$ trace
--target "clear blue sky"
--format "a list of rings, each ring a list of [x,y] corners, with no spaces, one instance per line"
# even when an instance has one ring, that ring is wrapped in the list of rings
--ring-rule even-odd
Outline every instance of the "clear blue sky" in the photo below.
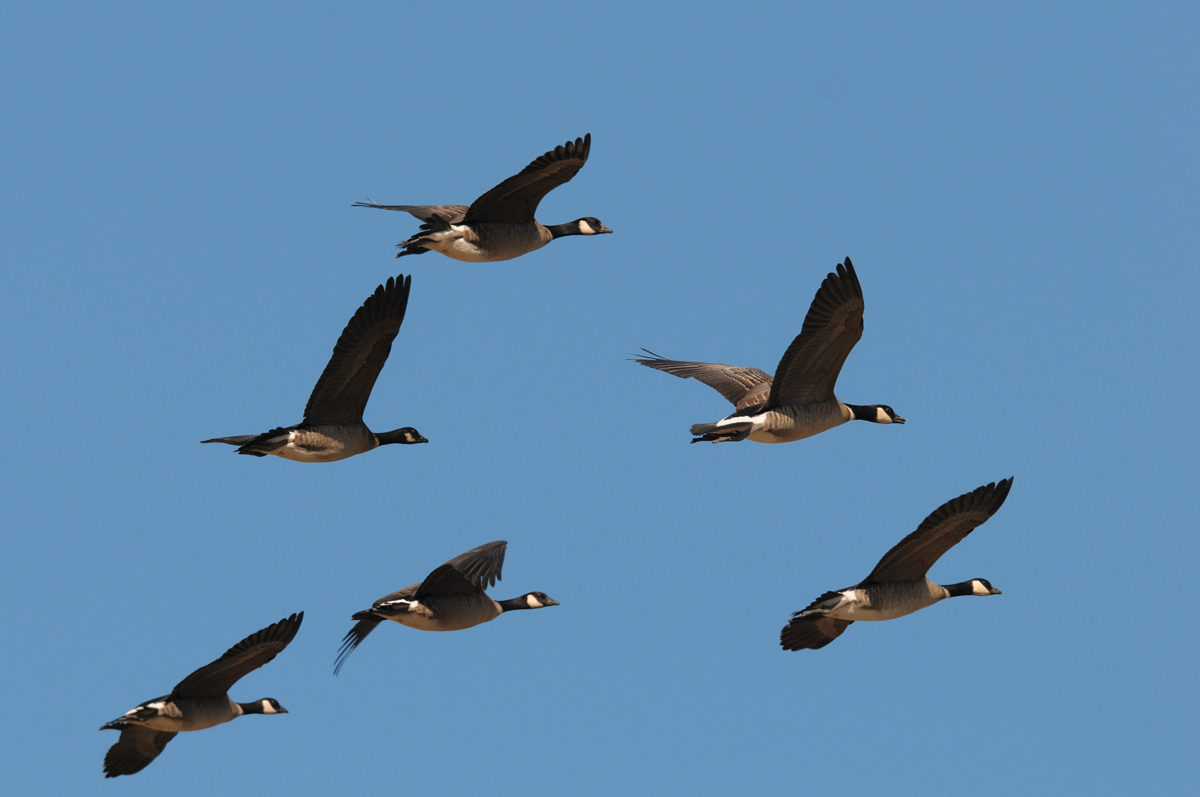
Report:
[[[12,3],[0,11],[0,194],[4,545],[1,574],[5,724],[0,760],[10,794],[556,794],[946,792],[1186,793],[1197,784],[1197,409],[1200,13],[1190,4],[837,4],[446,3],[258,4]],[[853,424],[796,444],[689,445],[688,425],[722,418],[728,407],[714,391],[627,362],[642,345],[667,356],[775,368],[825,273],[850,255],[866,293],[866,330],[837,384],[843,401],[894,405],[906,427]],[[399,272],[414,274],[408,315],[365,415],[377,430],[412,424],[431,441],[321,466],[245,457],[197,441],[295,423],[344,323],[378,283]],[[1005,507],[930,572],[944,583],[985,576],[1003,597],[953,601],[890,624],[859,624],[821,652],[781,653],[777,634],[791,611],[867,575],[879,556],[944,500],[1011,474],[1017,479]],[[540,206],[543,222],[598,216],[615,235],[566,239],[512,263],[462,264],[434,254],[394,261],[394,245],[417,227],[405,216],[350,207],[353,201],[466,203],[552,146],[592,132],[589,164]],[[306,622],[289,650],[233,689],[237,700],[277,697],[291,712],[181,736],[144,773],[104,784],[100,762],[117,735],[95,728],[174,684],[248,633],[301,609]],[[563,604],[450,635],[382,626],[333,678],[334,656],[351,614],[469,548],[497,538],[510,541],[499,598],[541,589]]]

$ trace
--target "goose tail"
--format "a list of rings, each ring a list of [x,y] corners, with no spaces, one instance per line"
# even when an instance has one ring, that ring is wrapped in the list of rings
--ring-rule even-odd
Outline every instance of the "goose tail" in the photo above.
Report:
[[[710,442],[714,443],[731,441],[735,442],[747,439],[753,428],[753,424],[750,420],[746,422],[697,424],[691,427],[691,433],[694,437],[691,443]]]

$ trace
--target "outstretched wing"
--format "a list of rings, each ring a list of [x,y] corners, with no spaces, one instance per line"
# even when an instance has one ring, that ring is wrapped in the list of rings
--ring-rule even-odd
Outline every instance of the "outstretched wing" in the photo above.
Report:
[[[501,579],[501,571],[506,553],[507,541],[497,540],[477,547],[448,561],[447,564],[453,567],[470,582],[478,586],[481,591],[491,586],[495,586],[496,581]]]
[[[835,273],[828,274],[814,298],[800,333],[792,342],[781,359],[775,373],[768,406],[789,406],[824,400],[833,397],[836,382],[847,356],[862,336],[864,303],[861,287],[850,259],[846,258],[844,265],[839,264]]]
[[[805,649],[819,649],[827,645],[843,633],[853,621],[835,618],[824,615],[807,615],[800,617],[793,617],[781,631],[780,642],[783,649],[793,651]]]
[[[418,205],[383,205],[369,201],[365,202],[355,202],[352,206],[407,212],[422,221],[427,223],[436,215],[451,224],[456,224],[462,221],[468,208],[462,205],[438,205],[434,206]]]
[[[365,616],[356,623],[343,639],[338,651],[335,661],[334,676],[338,675],[347,658],[383,620],[374,616]]]
[[[537,158],[518,174],[505,180],[476,199],[466,212],[463,222],[533,222],[539,202],[548,192],[572,179],[587,160],[590,150],[590,133],[583,138],[561,145]]]
[[[739,410],[765,402],[769,395],[772,377],[759,369],[714,363],[669,360],[643,348],[650,358],[635,358],[634,362],[683,378],[694,378],[716,390]]]
[[[360,422],[374,385],[390,353],[392,344],[404,319],[409,296],[411,277],[399,276],[378,287],[356,312],[343,331],[334,348],[332,356],[312,392],[305,410],[304,422],[313,425],[350,425]]]
[[[190,698],[223,695],[242,677],[270,661],[288,645],[295,636],[302,622],[304,613],[300,612],[271,625],[247,637],[232,647],[218,659],[192,673],[174,688],[171,697]]]
[[[945,503],[928,516],[915,531],[907,536],[885,554],[862,585],[872,582],[909,581],[922,578],[941,556],[994,514],[1005,501],[1013,482],[1011,478],[988,484]]]
[[[104,764],[105,778],[136,774],[153,761],[163,750],[168,742],[177,735],[175,731],[161,731],[134,724],[113,725],[121,730],[120,738],[106,753]]]
[[[385,618],[373,612],[381,606],[399,600],[409,600],[413,599],[420,584],[413,584],[384,596],[373,603],[372,609],[356,613],[352,618],[357,622],[342,640],[335,662],[334,674],[337,675],[348,657]]]
[[[500,540],[479,546],[443,564],[430,573],[417,590],[415,597],[419,599],[432,596],[443,597],[474,594],[484,592],[488,586],[494,586],[496,580],[501,578],[501,571],[506,551],[507,541]]]

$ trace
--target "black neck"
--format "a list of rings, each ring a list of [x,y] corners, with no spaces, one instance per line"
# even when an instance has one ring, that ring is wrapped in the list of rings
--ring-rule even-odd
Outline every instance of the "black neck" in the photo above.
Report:
[[[951,597],[970,595],[974,595],[973,588],[973,580],[959,583],[947,585],[943,585]]]
[[[873,405],[866,406],[846,404],[845,406],[851,410],[854,419],[874,422],[877,417],[876,407]]]
[[[526,609],[530,608],[527,603],[525,595],[514,598],[497,602],[503,611]]]
[[[552,238],[556,238],[571,235],[578,235],[582,234],[579,228],[578,221],[557,225],[542,225],[551,233]]]

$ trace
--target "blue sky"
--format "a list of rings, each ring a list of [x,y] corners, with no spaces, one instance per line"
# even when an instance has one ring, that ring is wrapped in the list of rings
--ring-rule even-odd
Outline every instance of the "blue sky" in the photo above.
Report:
[[[0,761],[13,794],[212,793],[771,794],[949,790],[1190,793],[1196,782],[1197,355],[1198,11],[1188,4],[921,4],[631,4],[213,4],[9,4],[0,13],[2,311],[5,546],[2,569],[5,729]],[[866,330],[837,383],[843,401],[892,404],[907,426],[853,424],[792,445],[689,445],[688,427],[728,413],[716,392],[627,362],[642,345],[666,356],[775,368],[825,274],[849,255],[866,293]],[[250,458],[196,441],[295,423],[343,325],[378,283],[412,272],[409,313],[365,415],[376,430],[415,425],[431,444],[385,449],[329,466]],[[1014,474],[1006,506],[930,571],[941,582],[988,577],[1004,596],[950,602],[894,623],[858,624],[825,650],[781,653],[777,634],[791,611],[864,577],[883,553],[947,498]],[[353,201],[466,203],[549,148],[592,132],[588,165],[540,205],[547,224],[593,214],[616,234],[563,240],[514,262],[465,265],[434,254],[394,261],[394,244],[417,228],[410,217],[350,207]],[[233,689],[235,699],[278,698],[291,712],[179,737],[144,773],[105,784],[100,762],[116,735],[95,728],[172,685],[247,634],[300,609],[306,622],[289,650]],[[510,540],[499,599],[541,589],[563,605],[447,635],[382,626],[333,678],[334,656],[351,614],[469,548],[494,539]]]

